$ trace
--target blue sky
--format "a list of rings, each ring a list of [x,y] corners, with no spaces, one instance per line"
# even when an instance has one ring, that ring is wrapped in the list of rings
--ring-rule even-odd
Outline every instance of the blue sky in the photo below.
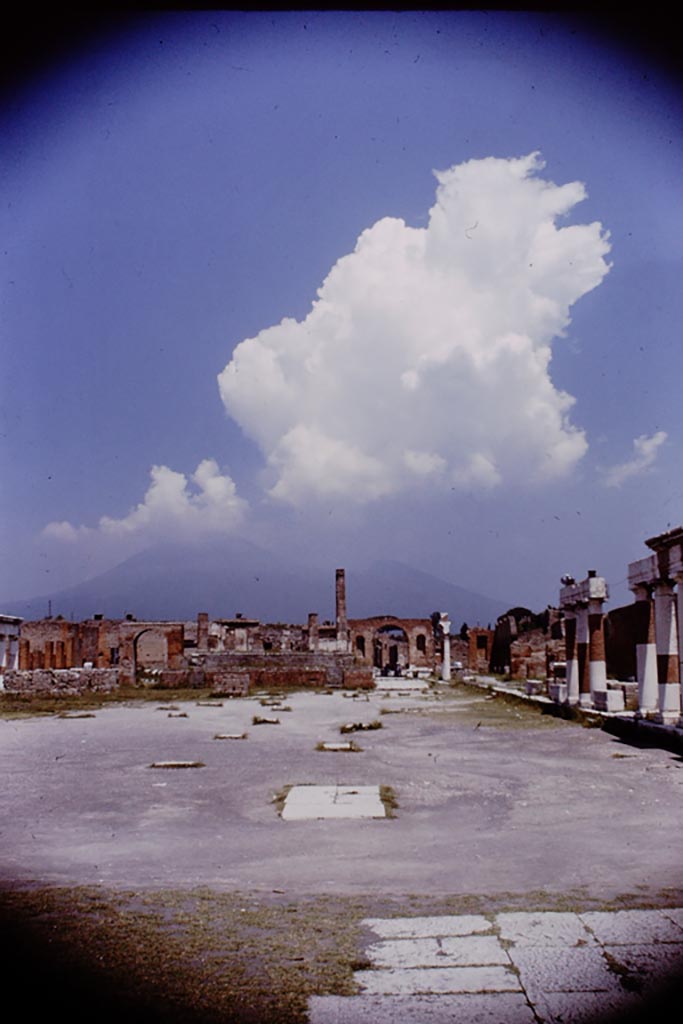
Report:
[[[2,517],[1,600],[44,594],[93,575],[157,539],[239,535],[321,565],[361,565],[377,557],[394,557],[479,592],[537,609],[556,601],[560,575],[596,569],[612,583],[613,605],[631,600],[624,583],[628,561],[644,555],[643,539],[683,521],[680,402],[683,242],[681,88],[652,53],[626,47],[586,21],[514,12],[152,13],[86,39],[6,92],[2,110]]]

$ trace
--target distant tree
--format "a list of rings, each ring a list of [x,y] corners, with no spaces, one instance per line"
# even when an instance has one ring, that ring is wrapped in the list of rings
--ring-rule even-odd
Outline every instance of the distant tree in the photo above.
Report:
[[[438,610],[431,613],[430,618],[434,637],[438,637],[439,633],[439,625],[441,618],[441,614]]]
[[[469,632],[469,628],[467,622],[463,622],[459,633],[460,639],[464,641],[468,641]]]

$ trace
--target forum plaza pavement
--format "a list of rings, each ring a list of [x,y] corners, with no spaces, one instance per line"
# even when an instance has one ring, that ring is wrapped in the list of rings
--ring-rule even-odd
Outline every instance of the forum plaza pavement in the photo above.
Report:
[[[308,1020],[313,1024],[481,1022],[555,1024],[577,1021],[666,1019],[674,997],[680,1010],[679,968],[683,965],[683,759],[659,747],[635,747],[597,728],[585,728],[477,688],[392,679],[371,692],[313,691],[218,700],[152,701],[105,705],[88,712],[0,720],[3,779],[0,881],[4,893],[132,893],[151,902],[168,892],[201,893],[206,906],[226,900],[267,903],[276,923],[335,901],[338,916],[327,952],[336,972],[319,972],[287,1012],[278,1010],[276,985],[268,1010],[250,1012],[246,1002],[223,1020]],[[281,953],[271,976],[286,978],[316,956],[315,939],[298,957]]]

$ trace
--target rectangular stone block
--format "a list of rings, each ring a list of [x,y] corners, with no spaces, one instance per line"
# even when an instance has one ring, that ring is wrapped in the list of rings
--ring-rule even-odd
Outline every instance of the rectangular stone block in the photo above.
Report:
[[[429,995],[401,995],[385,996],[377,995],[312,997],[309,1001],[309,1024],[457,1024],[537,1024],[537,1020],[522,993],[504,993]]]
[[[360,971],[355,973],[354,977],[366,992],[374,994],[453,993],[507,992],[522,991],[517,975],[513,971],[501,966],[470,966],[465,967],[431,968],[411,968],[395,970]]]
[[[662,910],[625,910],[614,912],[588,912],[580,915],[582,920],[604,945],[637,944],[667,942],[683,943],[683,928]]]
[[[300,785],[292,788],[287,795],[281,817],[286,820],[295,820],[361,818],[386,818],[386,811],[379,794],[379,786],[332,786]]]
[[[366,954],[376,966],[389,968],[473,966],[494,965],[509,966],[509,957],[495,935],[483,936],[447,936],[440,939],[431,937],[390,939],[367,947]]]
[[[587,945],[595,945],[595,938],[587,929],[578,914],[567,912],[516,912],[496,914],[496,922],[500,930],[500,937],[519,946],[572,947]]]
[[[385,938],[469,935],[479,933],[492,932],[492,923],[482,915],[466,915],[450,916],[437,916],[407,917],[388,919],[365,919],[363,923],[377,934]]]

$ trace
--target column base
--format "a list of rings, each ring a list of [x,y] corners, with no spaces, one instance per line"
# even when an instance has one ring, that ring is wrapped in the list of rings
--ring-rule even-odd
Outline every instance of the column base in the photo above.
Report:
[[[649,720],[653,721],[656,724],[678,726],[681,720],[680,712],[674,711],[656,711]]]
[[[588,709],[592,709],[593,704],[591,694],[589,693],[581,693],[579,696],[578,703],[579,707]]]

